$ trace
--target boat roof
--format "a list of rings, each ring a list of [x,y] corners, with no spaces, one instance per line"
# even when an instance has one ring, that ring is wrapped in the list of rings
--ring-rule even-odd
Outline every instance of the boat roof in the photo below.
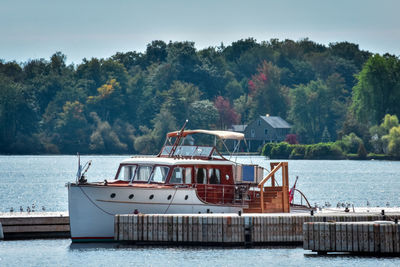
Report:
[[[225,160],[215,160],[195,159],[185,158],[163,157],[158,157],[148,156],[146,157],[133,157],[126,159],[121,162],[121,164],[148,164],[152,165],[156,164],[163,165],[216,165],[231,165],[235,164],[231,161]]]
[[[234,132],[230,131],[210,130],[206,130],[198,129],[196,130],[184,130],[182,136],[183,137],[185,137],[189,135],[200,133],[212,135],[216,136],[222,139],[226,139],[243,140],[244,138],[244,134],[242,133]],[[181,133],[181,131],[176,131],[172,132],[168,132],[167,137],[178,137]]]

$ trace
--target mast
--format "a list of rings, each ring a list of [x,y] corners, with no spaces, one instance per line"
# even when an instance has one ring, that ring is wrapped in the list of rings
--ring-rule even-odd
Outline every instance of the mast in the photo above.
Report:
[[[169,157],[173,157],[177,147],[178,147],[180,141],[183,135],[184,130],[186,125],[188,121],[189,120],[186,120],[183,126],[179,132],[177,137],[173,145],[169,154]]]

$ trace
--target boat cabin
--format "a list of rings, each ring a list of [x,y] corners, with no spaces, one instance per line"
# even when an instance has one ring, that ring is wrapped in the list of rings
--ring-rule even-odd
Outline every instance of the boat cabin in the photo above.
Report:
[[[288,201],[282,200],[287,198],[288,186],[287,171],[281,171],[284,176],[282,186],[275,186],[274,174],[276,170],[270,172],[268,176],[264,177],[264,168],[257,165],[249,165],[237,163],[229,160],[219,153],[215,146],[182,145],[181,139],[190,134],[199,133],[211,134],[223,139],[235,139],[239,140],[244,138],[243,134],[223,131],[190,130],[168,133],[166,143],[156,157],[133,157],[121,162],[114,180],[110,185],[121,186],[166,189],[172,188],[194,190],[200,200],[206,203],[230,205],[242,205],[249,204],[248,212],[265,211],[264,205],[268,199],[276,199],[276,204],[271,205],[270,211],[288,211]],[[264,187],[265,182],[271,178],[271,187]],[[276,166],[271,164],[271,171]],[[280,164],[276,167],[282,167],[287,166]],[[251,207],[252,203],[257,209]],[[175,137],[175,142],[170,141]],[[265,202],[259,200],[265,198]]]

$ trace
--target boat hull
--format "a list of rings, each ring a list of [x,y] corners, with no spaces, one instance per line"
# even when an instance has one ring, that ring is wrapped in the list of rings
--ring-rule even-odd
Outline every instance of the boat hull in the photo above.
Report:
[[[195,188],[168,187],[170,188],[123,186],[80,185],[72,184],[68,184],[68,194],[71,237],[73,242],[113,241],[114,237],[114,216],[117,214],[131,214],[135,213],[150,214],[174,214],[205,213],[209,212],[216,213],[236,213],[242,210],[242,206],[234,205],[205,203],[198,198]]]

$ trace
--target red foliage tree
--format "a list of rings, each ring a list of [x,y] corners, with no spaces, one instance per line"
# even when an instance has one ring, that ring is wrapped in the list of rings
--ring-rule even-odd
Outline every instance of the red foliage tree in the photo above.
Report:
[[[218,111],[220,120],[220,125],[221,129],[225,129],[227,127],[232,125],[233,124],[237,124],[240,120],[240,116],[230,105],[229,101],[225,99],[221,96],[218,96],[215,100],[214,105]]]
[[[287,136],[286,134],[285,142],[289,143],[290,144],[297,144],[299,143],[297,139],[297,135],[295,134],[288,134]]]

